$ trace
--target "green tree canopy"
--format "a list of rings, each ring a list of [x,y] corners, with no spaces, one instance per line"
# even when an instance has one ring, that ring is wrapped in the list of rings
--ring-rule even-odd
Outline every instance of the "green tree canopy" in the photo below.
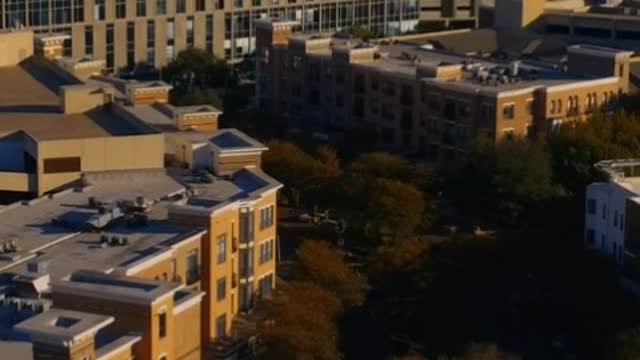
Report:
[[[468,159],[462,172],[462,176],[457,175],[451,182],[460,189],[453,195],[458,195],[460,203],[470,207],[476,212],[483,213],[497,214],[497,220],[508,223],[513,223],[524,214],[527,210],[543,201],[551,198],[560,194],[560,188],[554,184],[550,156],[544,144],[520,139],[516,140],[507,140],[495,144],[482,140],[477,140],[470,148],[468,152]]]
[[[238,82],[231,67],[223,60],[216,58],[213,54],[202,49],[194,48],[185,50],[180,51],[175,59],[162,69],[162,78],[166,81],[174,86],[174,90],[181,92],[187,92],[194,88],[215,88],[227,86],[229,87],[233,86]]]

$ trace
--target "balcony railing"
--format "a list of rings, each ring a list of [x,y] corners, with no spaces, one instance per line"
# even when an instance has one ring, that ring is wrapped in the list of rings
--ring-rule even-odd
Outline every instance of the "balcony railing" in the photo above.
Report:
[[[237,273],[233,273],[231,279],[232,281],[231,286],[232,284],[232,289],[235,289],[237,287],[238,281],[238,275]]]

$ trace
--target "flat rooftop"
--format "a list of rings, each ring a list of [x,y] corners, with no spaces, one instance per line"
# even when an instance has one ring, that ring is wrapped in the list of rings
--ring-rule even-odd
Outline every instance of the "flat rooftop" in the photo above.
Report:
[[[152,129],[142,129],[139,124],[134,124],[127,120],[123,119],[108,111],[97,109],[81,114],[63,114],[60,108],[59,90],[61,86],[75,84],[63,78],[36,60],[29,59],[18,66],[0,68],[0,125],[0,136],[22,130],[37,140],[48,140],[131,135],[143,133],[153,133]]]
[[[539,87],[549,87],[585,83],[595,80],[606,81],[602,78],[567,72],[560,65],[526,59],[518,61],[519,76],[507,82],[483,83],[471,72],[471,67],[488,69],[506,69],[511,61],[494,58],[467,55],[475,51],[493,50],[498,42],[497,35],[491,31],[481,30],[475,32],[461,33],[450,35],[420,37],[402,42],[392,42],[384,40],[373,43],[363,43],[356,40],[349,41],[339,37],[327,38],[320,38],[309,36],[295,36],[290,39],[294,42],[309,41],[312,49],[307,54],[312,57],[328,58],[332,56],[332,52],[350,49],[369,49],[379,54],[371,61],[355,62],[354,67],[372,68],[382,73],[392,73],[412,79],[416,78],[418,65],[438,66],[443,65],[463,65],[462,79],[457,81],[447,81],[425,78],[424,81],[445,84],[449,87],[458,87],[463,90],[472,91],[479,91],[489,94]],[[537,48],[540,54],[551,52],[557,55],[558,44],[541,41],[539,39],[522,37],[522,44],[518,46],[511,41],[511,46],[515,53],[534,53]],[[446,41],[451,49],[457,49],[464,53],[435,48],[433,41],[440,42],[446,49]],[[624,51],[619,49],[597,48],[599,52],[608,51],[612,53]],[[474,46],[470,42],[481,41],[486,43]],[[614,77],[606,80],[614,81]],[[589,46],[579,46],[585,49]],[[317,46],[312,45],[315,41]]]
[[[82,233],[81,224],[92,216],[97,213],[97,209],[89,207],[89,198],[93,198],[105,202],[114,202],[120,200],[135,200],[139,195],[150,201],[156,201],[185,191],[185,187],[160,170],[148,171],[126,171],[85,174],[89,186],[82,187],[82,191],[70,189],[49,197],[43,197],[27,202],[20,202],[0,209],[0,237],[2,241],[15,240],[18,249],[15,253],[0,254],[0,270],[12,270],[23,262],[46,253],[63,261],[51,262],[52,269],[58,273],[63,273],[74,266],[73,262],[68,261],[69,249],[65,250],[68,245],[78,260],[78,265],[88,266],[93,264],[92,268],[101,268],[110,262],[115,266],[118,260],[123,261],[126,254],[119,254],[117,249],[99,249],[106,251],[98,252],[93,249],[96,234]],[[140,243],[149,244],[166,240],[174,235],[184,231],[176,228],[157,226],[154,221],[149,221],[147,231],[152,234],[147,237],[142,236],[143,230],[113,229],[117,232],[131,234],[132,245],[141,238]],[[165,207],[162,202],[151,213],[149,218],[165,216]],[[68,224],[64,226],[54,223],[52,219],[64,219]]]
[[[130,277],[120,276],[115,276],[93,271],[80,270],[75,272],[61,281],[57,281],[53,283],[54,291],[60,291],[64,293],[74,292],[80,294],[91,294],[92,297],[103,297],[116,300],[123,299],[150,303],[161,297],[168,295],[172,296],[176,291],[181,289],[183,285],[160,280],[147,280]]]
[[[248,200],[253,200],[263,192],[279,188],[282,186],[279,182],[260,170],[255,168],[245,168],[235,172],[228,178],[215,178],[209,183],[202,183],[197,177],[193,177],[187,174],[182,176],[181,180],[195,190],[195,195],[187,200],[186,204],[181,206],[185,208],[197,209],[211,211],[237,201]]]
[[[114,317],[68,310],[56,309],[52,309],[32,317],[16,325],[17,330],[28,333],[35,337],[39,336],[57,340],[61,343],[74,341],[87,334],[96,332],[114,321]]]
[[[217,149],[222,152],[229,151],[255,150],[262,151],[268,150],[266,146],[258,141],[238,130],[234,128],[220,129],[210,137],[209,142]]]

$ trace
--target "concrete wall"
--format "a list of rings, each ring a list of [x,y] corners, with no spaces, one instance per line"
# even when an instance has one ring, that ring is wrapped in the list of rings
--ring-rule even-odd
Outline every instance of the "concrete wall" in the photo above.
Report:
[[[38,144],[38,193],[40,194],[63,185],[79,178],[82,172],[88,172],[118,170],[151,169],[164,168],[164,138],[162,134],[150,134],[148,135],[139,135],[78,139],[43,141]],[[62,157],[81,157],[81,172],[49,174],[43,174],[43,165],[44,159]]]
[[[101,87],[95,86],[90,86],[82,84],[83,85],[65,85],[60,88],[60,97],[61,107],[64,114],[77,114],[86,112],[104,104],[105,102],[105,95]]]
[[[32,31],[16,31],[14,32],[4,32],[0,33],[0,67],[15,66],[27,58],[33,55],[34,45],[34,39]]]

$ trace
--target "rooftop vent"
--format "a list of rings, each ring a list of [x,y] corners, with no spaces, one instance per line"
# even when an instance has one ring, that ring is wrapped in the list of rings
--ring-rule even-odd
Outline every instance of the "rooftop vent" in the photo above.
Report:
[[[38,259],[37,260],[31,261],[27,263],[27,270],[32,273],[44,274],[48,272],[49,259]]]

